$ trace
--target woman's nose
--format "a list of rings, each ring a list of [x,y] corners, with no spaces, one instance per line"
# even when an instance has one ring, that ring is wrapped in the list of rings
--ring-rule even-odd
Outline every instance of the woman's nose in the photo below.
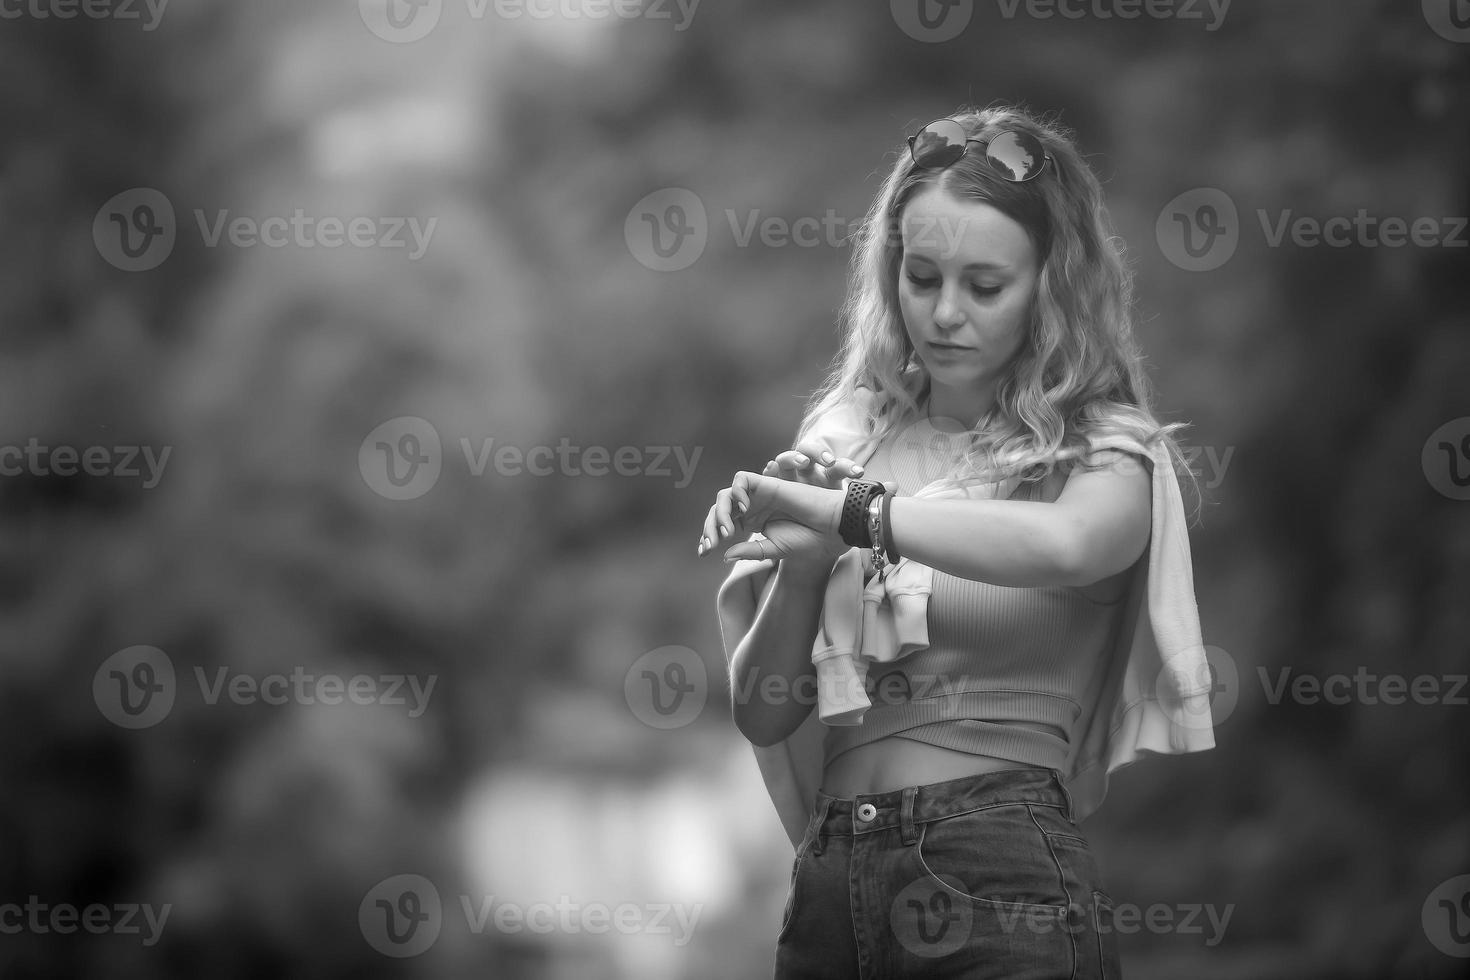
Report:
[[[933,315],[936,325],[944,330],[953,329],[963,324],[964,316],[957,298],[953,291],[943,290],[936,301]]]

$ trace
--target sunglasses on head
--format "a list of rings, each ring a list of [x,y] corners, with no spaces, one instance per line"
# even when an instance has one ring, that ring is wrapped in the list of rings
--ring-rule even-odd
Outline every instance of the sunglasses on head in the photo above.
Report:
[[[1037,176],[1050,158],[1037,138],[1028,133],[1005,129],[987,140],[967,136],[964,126],[952,119],[944,118],[929,123],[907,140],[913,161],[918,166],[940,169],[949,167],[964,156],[971,142],[983,145],[986,158],[1001,177],[1012,182],[1025,182]]]

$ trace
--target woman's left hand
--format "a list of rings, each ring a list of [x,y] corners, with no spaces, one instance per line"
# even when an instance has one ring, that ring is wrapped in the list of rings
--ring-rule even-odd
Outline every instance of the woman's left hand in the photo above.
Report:
[[[783,520],[802,525],[821,536],[822,542],[813,541],[803,534],[807,545],[823,545],[835,555],[843,553],[849,546],[840,539],[838,531],[845,488],[830,489],[741,470],[735,476],[730,487],[720,491],[705,523],[704,536],[709,550],[735,536],[764,530],[767,524]],[[758,543],[745,541],[730,547],[724,554],[726,560],[780,556],[763,554]]]

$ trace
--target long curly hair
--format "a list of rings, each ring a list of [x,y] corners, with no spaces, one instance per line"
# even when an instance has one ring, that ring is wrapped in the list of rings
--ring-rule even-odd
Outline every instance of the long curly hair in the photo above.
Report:
[[[971,150],[948,169],[917,167],[904,145],[856,236],[847,294],[841,313],[842,341],[825,380],[811,396],[796,440],[799,444],[821,416],[856,398],[858,387],[870,389],[867,448],[918,421],[921,401],[928,396],[931,381],[904,328],[897,285],[903,253],[900,219],[907,204],[923,189],[933,184],[959,200],[986,202],[1024,227],[1042,260],[1026,336],[997,392],[995,408],[971,430],[964,460],[941,480],[955,486],[1019,476],[1024,483],[1041,479],[1064,459],[1085,465],[1089,435],[1127,434],[1146,446],[1163,439],[1178,473],[1188,475],[1198,497],[1198,483],[1173,434],[1189,423],[1160,424],[1152,412],[1152,393],[1133,331],[1132,280],[1121,242],[1113,233],[1099,182],[1074,145],[1072,133],[1054,121],[1037,118],[1018,106],[997,105],[984,109],[964,107],[949,117],[962,125],[970,138],[988,139],[1003,129],[1029,133],[1039,140],[1052,160],[1037,177],[1019,184],[999,177],[982,153]]]

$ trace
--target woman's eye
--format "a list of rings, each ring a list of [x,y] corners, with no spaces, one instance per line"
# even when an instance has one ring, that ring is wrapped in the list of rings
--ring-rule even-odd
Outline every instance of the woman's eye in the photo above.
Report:
[[[988,297],[997,295],[1001,290],[1001,286],[990,286],[988,287],[976,285],[971,287],[976,296]]]
[[[934,279],[925,278],[909,273],[907,277],[911,283],[920,288],[927,288],[932,286],[938,281]]]

